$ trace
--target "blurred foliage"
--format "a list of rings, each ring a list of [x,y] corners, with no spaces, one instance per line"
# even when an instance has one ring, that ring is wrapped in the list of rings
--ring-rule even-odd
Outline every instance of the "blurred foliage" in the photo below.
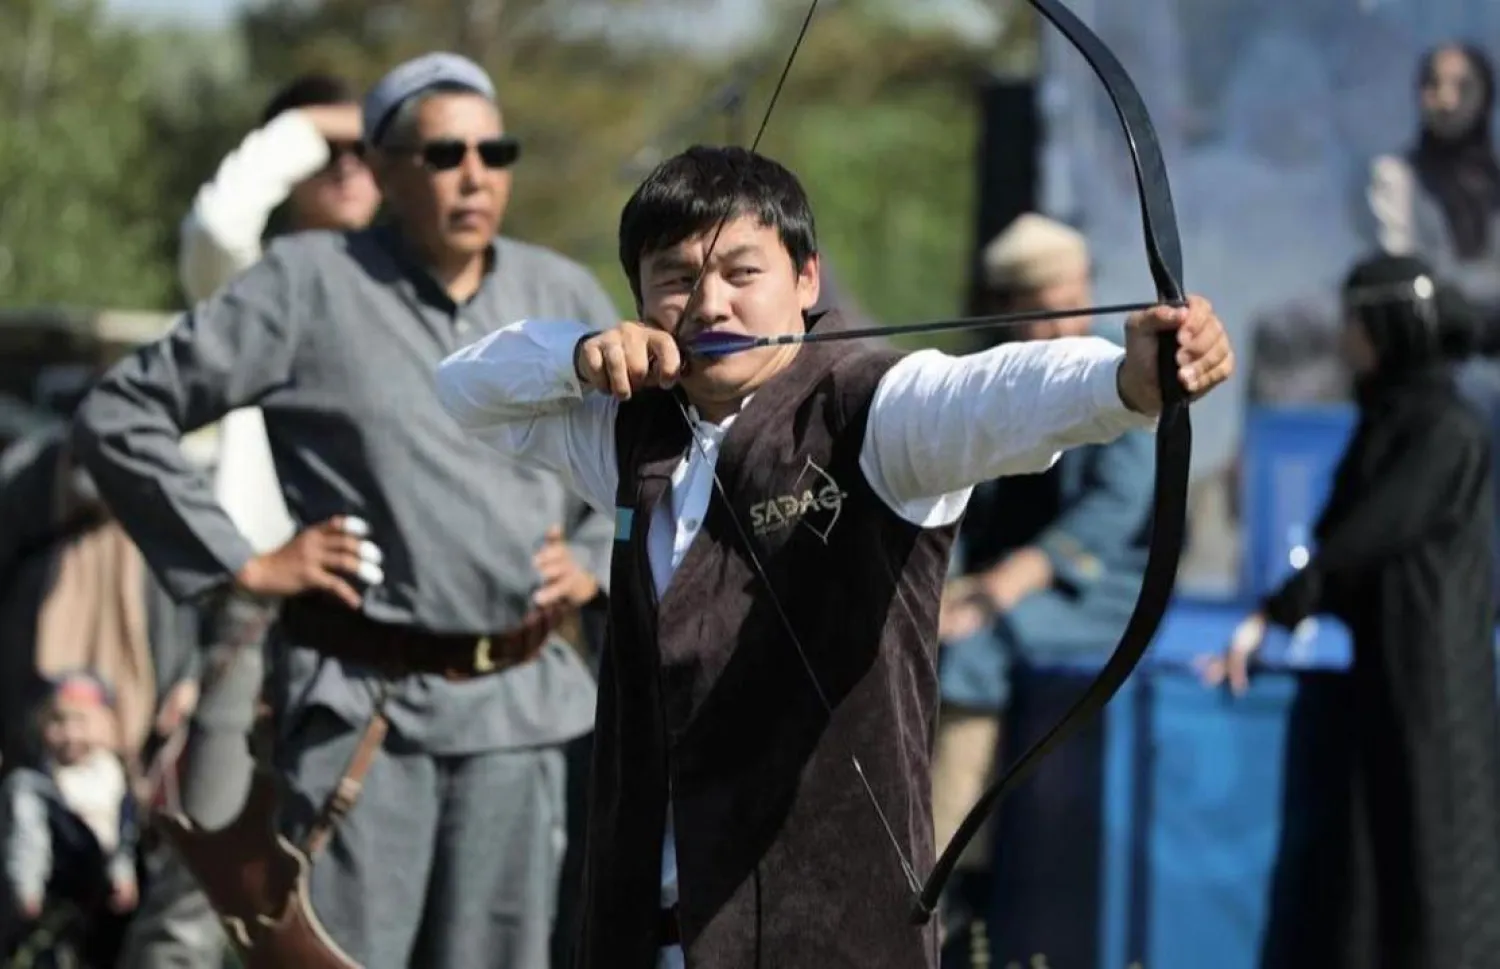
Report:
[[[89,0],[5,0],[0,5],[0,223],[0,296],[6,304],[160,305],[172,269],[157,258],[164,230],[152,170],[161,147],[152,141],[148,115],[149,64],[138,38],[104,27],[96,3]]]
[[[221,157],[256,123],[262,103],[278,85],[302,70],[333,69],[366,86],[398,60],[433,48],[459,50],[482,62],[496,79],[508,127],[524,139],[525,151],[506,224],[506,233],[554,247],[592,266],[625,311],[629,295],[614,256],[618,209],[645,169],[629,163],[651,148],[657,158],[693,143],[752,139],[806,8],[802,0],[767,0],[764,28],[740,45],[706,44],[700,54],[657,42],[613,43],[576,27],[585,8],[601,23],[647,0],[263,0],[248,11],[230,37],[128,32],[101,22],[96,5],[78,0],[3,0],[0,27],[0,180],[0,303],[69,302],[154,308],[180,304],[173,269],[176,224]],[[981,72],[1033,62],[1034,24],[1008,13],[999,45],[912,22],[892,0],[827,2],[807,34],[760,147],[802,176],[814,204],[824,251],[841,283],[872,318],[894,322],[948,315],[960,308],[972,232],[975,113],[972,91]],[[726,83],[750,75],[738,116],[714,108]],[[999,12],[1025,4],[990,0]]]

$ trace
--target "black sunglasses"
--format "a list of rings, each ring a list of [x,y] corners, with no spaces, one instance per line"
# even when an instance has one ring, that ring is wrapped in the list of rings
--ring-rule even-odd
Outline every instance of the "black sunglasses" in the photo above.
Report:
[[[471,147],[477,151],[484,165],[491,170],[505,169],[515,163],[520,153],[520,142],[513,136],[508,135],[469,143],[456,139],[436,139],[406,150],[421,157],[424,166],[433,171],[447,171],[458,167],[466,158]]]

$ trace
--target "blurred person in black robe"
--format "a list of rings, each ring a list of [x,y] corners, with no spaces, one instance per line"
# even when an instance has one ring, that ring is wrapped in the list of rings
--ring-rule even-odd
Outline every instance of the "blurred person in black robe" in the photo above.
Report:
[[[1312,839],[1294,942],[1275,958],[1277,968],[1420,969],[1492,969],[1500,964],[1500,798],[1491,542],[1494,486],[1488,432],[1457,391],[1441,338],[1444,311],[1452,304],[1425,263],[1412,258],[1382,255],[1358,264],[1345,281],[1343,351],[1355,375],[1359,420],[1315,531],[1317,547],[1309,561],[1238,626],[1226,653],[1203,663],[1206,682],[1244,692],[1251,660],[1271,623],[1289,630],[1314,613],[1336,616],[1352,633],[1349,773],[1321,778],[1319,795],[1338,802],[1342,823],[1331,837]]]

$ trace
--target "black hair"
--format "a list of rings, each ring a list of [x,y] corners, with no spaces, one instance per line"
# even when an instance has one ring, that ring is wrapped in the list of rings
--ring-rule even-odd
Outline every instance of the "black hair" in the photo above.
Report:
[[[316,72],[299,76],[280,89],[268,102],[262,114],[261,124],[265,125],[285,111],[301,107],[357,103],[359,99],[353,87],[343,78],[331,74]]]
[[[1483,318],[1477,307],[1455,286],[1438,281],[1434,298],[1438,324],[1438,339],[1440,351],[1445,358],[1454,361],[1462,361],[1485,351],[1487,339]]]
[[[638,307],[642,302],[640,263],[646,255],[667,249],[697,235],[714,230],[720,221],[753,215],[761,225],[776,230],[793,264],[799,272],[817,252],[815,225],[810,203],[798,178],[784,166],[762,155],[737,146],[714,147],[697,145],[663,162],[648,175],[623,208],[619,227],[619,257]]]
[[[1465,338],[1457,331],[1445,334],[1441,310],[1453,310],[1457,296],[1450,291],[1439,302],[1436,276],[1428,264],[1419,258],[1381,253],[1361,260],[1347,274],[1342,288],[1343,300],[1348,315],[1362,325],[1376,354],[1378,374],[1388,378],[1425,368],[1450,355],[1455,338],[1462,343]]]

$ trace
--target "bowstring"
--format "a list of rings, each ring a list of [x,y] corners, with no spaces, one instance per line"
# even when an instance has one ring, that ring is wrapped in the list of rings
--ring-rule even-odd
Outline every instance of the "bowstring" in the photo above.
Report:
[[[770,118],[818,7],[819,0],[812,0],[768,103],[754,138],[748,150],[751,154],[755,153],[767,129]],[[721,234],[734,209],[732,196],[720,216],[684,306],[679,323],[688,317],[708,270],[711,257]],[[741,171],[734,195],[743,184],[744,175]]]
[[[765,588],[771,603],[806,672],[830,724],[835,716],[833,706],[816,672],[809,655],[796,633],[795,627],[775,592],[774,587],[733,507],[704,441],[700,436],[691,415],[680,399],[674,395],[674,401],[691,430],[693,441],[705,460],[710,462],[711,476],[715,491],[725,506],[726,514],[742,544],[756,576]],[[856,754],[848,752],[850,763],[895,852],[911,892],[915,895],[920,893],[921,881],[896,836],[894,826],[880,805],[864,767]],[[915,622],[908,608],[908,617]]]
[[[816,672],[814,666],[778,596],[748,534],[739,520],[716,466],[689,410],[677,395],[672,396],[690,433],[693,443],[709,466],[714,489],[723,505],[754,571],[762,584],[830,722],[834,720],[834,708]],[[901,847],[890,819],[880,805],[864,767],[856,754],[849,752],[850,763],[895,853],[912,894],[919,895],[922,884],[911,862]],[[819,0],[812,0],[772,93],[749,150],[751,154],[755,153],[767,129],[771,116],[819,5]],[[711,258],[721,234],[734,209],[732,196],[719,219],[679,319],[679,325],[688,318],[709,269]],[[743,171],[739,180],[743,184]]]

